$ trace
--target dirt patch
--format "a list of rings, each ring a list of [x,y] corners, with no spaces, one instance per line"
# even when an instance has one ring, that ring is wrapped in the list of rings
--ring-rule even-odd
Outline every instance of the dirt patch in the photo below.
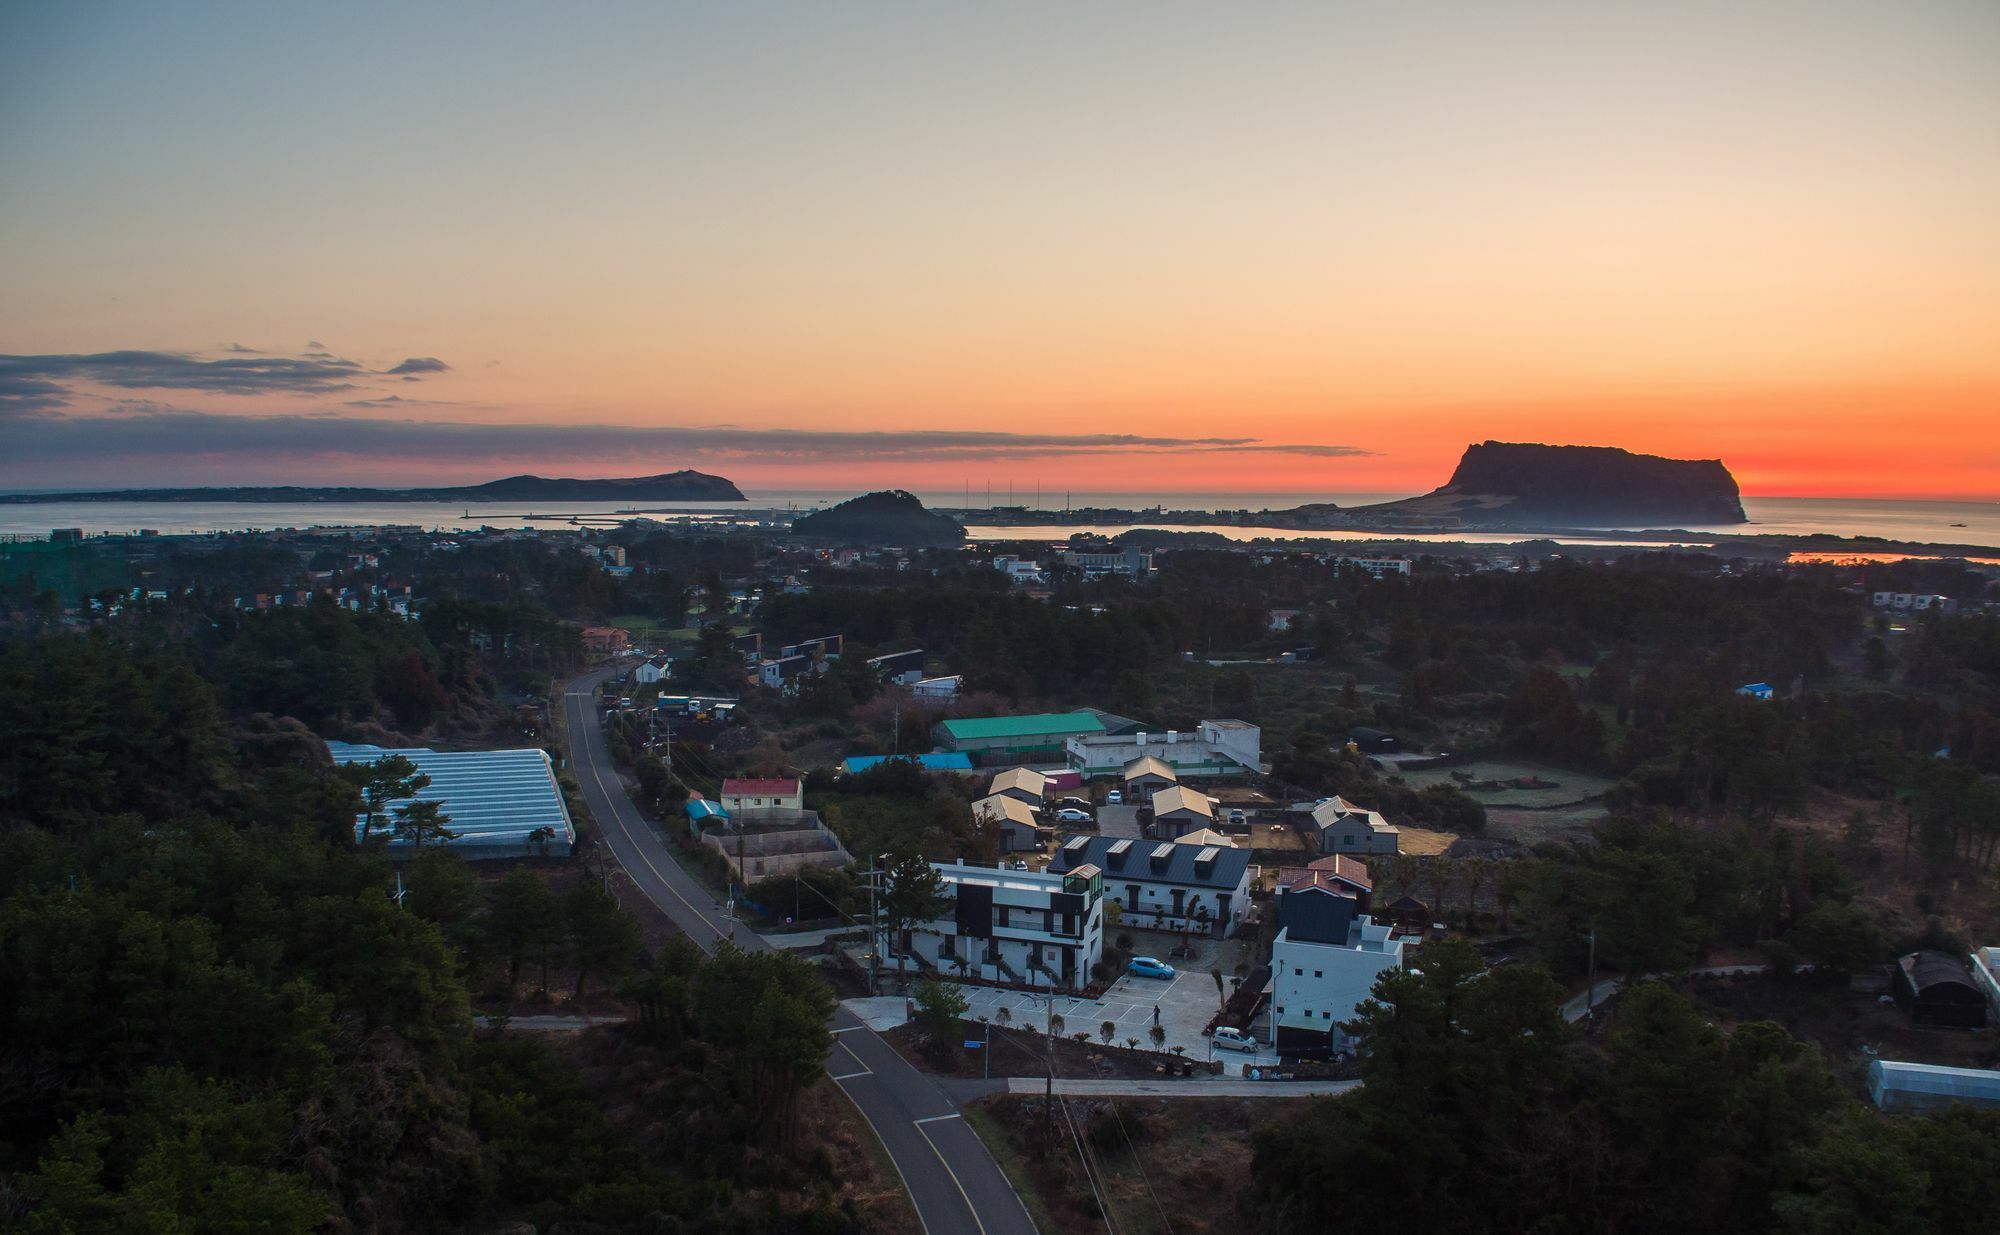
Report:
[[[1050,1113],[1040,1098],[1001,1095],[966,1107],[967,1116],[1007,1171],[1047,1235],[1088,1235],[1106,1228],[1097,1197],[1102,1196],[1114,1229],[1132,1235],[1171,1231],[1183,1235],[1235,1232],[1243,1225],[1237,1201],[1249,1175],[1252,1130],[1263,1123],[1297,1117],[1311,1099],[1065,1099]]]
[[[1460,838],[1454,833],[1430,830],[1406,825],[1398,825],[1400,833],[1399,852],[1403,854],[1423,857],[1443,854]]]

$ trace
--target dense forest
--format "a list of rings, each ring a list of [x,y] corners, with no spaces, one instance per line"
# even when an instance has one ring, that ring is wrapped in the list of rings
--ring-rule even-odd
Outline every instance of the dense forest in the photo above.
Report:
[[[48,636],[0,647],[0,1225],[41,1232],[481,1230],[509,1218],[567,1231],[858,1231],[861,1219],[839,1201],[826,1152],[798,1139],[800,1095],[824,1065],[831,993],[803,964],[779,956],[705,955],[679,940],[648,956],[628,915],[588,880],[559,895],[524,870],[492,885],[436,850],[410,868],[402,902],[387,859],[351,842],[357,792],[300,724],[240,712],[270,701],[205,681],[186,652],[135,649],[102,637]],[[470,991],[547,981],[551,963],[582,988],[616,983],[641,1019],[581,1062],[503,1028],[475,1029]],[[266,645],[246,638],[215,663],[247,669]]]
[[[1962,1111],[1925,1117],[1884,1117],[1841,1091],[1817,1051],[1769,1021],[1718,1028],[1699,1007],[1660,984],[1642,985],[1624,995],[1602,1039],[1582,1039],[1556,1012],[1563,990],[1535,966],[1485,968],[1469,944],[1445,941],[1423,948],[1415,969],[1387,972],[1357,1014],[1365,1087],[1334,1099],[1315,1099],[1305,1118],[1267,1123],[1255,1135],[1252,1177],[1241,1201],[1253,1228],[1276,1235],[1323,1231],[1421,1235],[1709,1231],[1966,1233],[1989,1230],[2000,1193],[2000,1113]]]

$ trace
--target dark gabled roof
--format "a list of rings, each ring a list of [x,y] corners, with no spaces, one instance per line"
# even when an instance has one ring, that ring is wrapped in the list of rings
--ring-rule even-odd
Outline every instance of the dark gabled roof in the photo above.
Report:
[[[1429,912],[1429,906],[1421,900],[1407,894],[1398,898],[1386,907],[1388,911],[1401,913],[1415,911]]]
[[[1251,860],[1247,849],[1215,849],[1208,876],[1197,875],[1196,858],[1211,852],[1210,847],[1133,839],[1116,858],[1109,854],[1121,837],[1088,837],[1084,846],[1072,848],[1074,839],[1058,850],[1047,868],[1052,873],[1066,873],[1071,867],[1088,863],[1102,870],[1107,883],[1127,879],[1232,890],[1242,879]],[[1172,850],[1165,863],[1156,867],[1149,857],[1161,846]]]
[[[1281,895],[1278,903],[1280,923],[1292,939],[1307,942],[1327,943],[1344,946],[1348,941],[1350,926],[1358,912],[1358,901],[1353,896],[1323,888],[1293,888]]]

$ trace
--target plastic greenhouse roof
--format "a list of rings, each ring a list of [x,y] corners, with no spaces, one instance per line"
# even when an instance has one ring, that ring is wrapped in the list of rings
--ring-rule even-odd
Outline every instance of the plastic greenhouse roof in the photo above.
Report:
[[[551,843],[573,844],[574,830],[547,754],[538,748],[472,752],[441,752],[425,748],[395,748],[327,742],[335,764],[372,763],[390,755],[403,755],[432,781],[412,798],[400,798],[384,803],[377,814],[376,835],[392,833],[395,808],[411,801],[434,801],[440,804],[457,839],[444,843],[456,846],[519,846],[525,851],[534,830],[545,827],[552,829]],[[363,817],[357,814],[356,833],[359,839],[364,826]],[[391,846],[411,843],[391,836]]]
[[[1891,1090],[1979,1100],[2000,1103],[2000,1071],[1961,1068],[1876,1059],[1870,1066],[1871,1088],[1879,1080],[1882,1087]]]

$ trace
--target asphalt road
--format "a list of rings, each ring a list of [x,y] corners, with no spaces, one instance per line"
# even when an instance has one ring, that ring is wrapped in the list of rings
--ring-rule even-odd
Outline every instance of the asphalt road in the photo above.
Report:
[[[849,1011],[841,1007],[832,1020],[835,1043],[827,1071],[867,1119],[894,1162],[928,1235],[1035,1235],[1036,1228],[1007,1177],[934,1079],[916,1069]],[[610,761],[592,692],[597,684],[623,670],[615,667],[574,680],[565,687],[563,706],[573,772],[608,848],[639,888],[691,938],[708,950],[727,937],[746,950],[771,950],[760,935],[723,914],[712,896],[683,871],[632,804]]]

